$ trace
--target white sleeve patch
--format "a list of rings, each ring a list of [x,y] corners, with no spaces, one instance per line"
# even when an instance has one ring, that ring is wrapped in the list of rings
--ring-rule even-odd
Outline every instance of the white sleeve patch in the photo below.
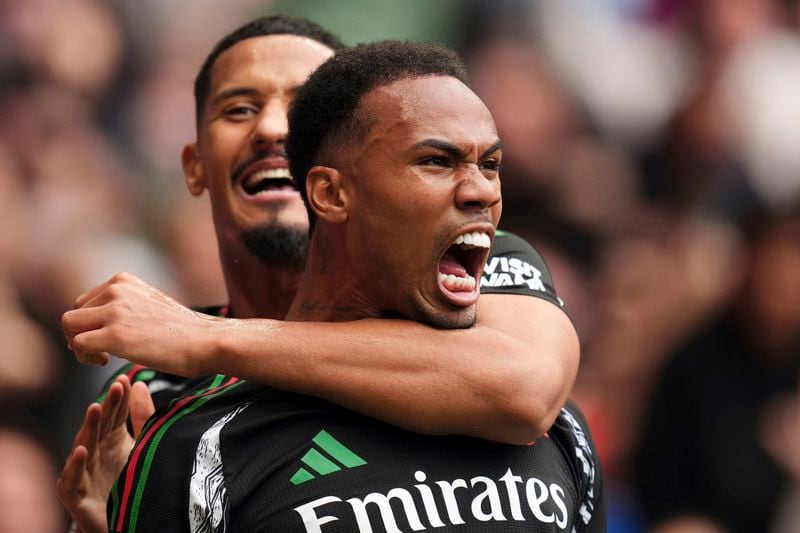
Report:
[[[200,440],[197,448],[190,481],[189,494],[189,510],[190,532],[195,533],[224,533],[227,529],[227,512],[228,502],[224,480],[223,465],[220,446],[220,433],[226,424],[251,404],[247,403],[228,413],[214,423],[203,435]]]
[[[547,292],[546,288],[542,280],[542,272],[531,264],[517,258],[497,257],[492,257],[485,266],[480,284],[481,287],[519,287],[526,286],[528,289],[543,292]]]
[[[594,512],[595,503],[594,499],[595,469],[595,462],[589,442],[580,424],[570,412],[563,408],[561,410],[562,416],[569,422],[576,440],[576,444],[575,453],[582,466],[582,470],[581,474],[585,485],[585,490],[579,511],[579,515],[585,525],[589,523]]]

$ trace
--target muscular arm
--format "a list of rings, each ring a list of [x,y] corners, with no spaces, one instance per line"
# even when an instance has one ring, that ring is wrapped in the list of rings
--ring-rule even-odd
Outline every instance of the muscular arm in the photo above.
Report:
[[[313,395],[413,431],[429,434],[461,434],[512,443],[527,443],[542,435],[554,420],[569,391],[577,369],[578,343],[574,329],[564,312],[545,300],[519,295],[486,295],[481,298],[478,323],[473,329],[451,331],[438,330],[411,321],[375,319],[341,323],[310,323],[251,320],[224,320],[209,328],[200,360],[204,371],[219,371],[284,389]]]
[[[339,323],[323,323],[220,319],[192,312],[135,277],[123,273],[92,292],[80,308],[64,315],[64,327],[71,345],[81,360],[98,361],[94,354],[108,351],[158,370],[185,375],[219,372],[322,398],[413,431],[431,434],[462,434],[511,443],[526,443],[540,436],[552,422],[569,391],[577,369],[579,347],[574,329],[566,314],[551,302],[529,296],[502,294],[484,295],[480,300],[478,326],[465,330],[436,330],[411,321],[376,319]]]

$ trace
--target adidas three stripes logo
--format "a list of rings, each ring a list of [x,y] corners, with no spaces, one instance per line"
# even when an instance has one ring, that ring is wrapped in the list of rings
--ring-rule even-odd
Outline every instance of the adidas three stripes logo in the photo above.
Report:
[[[311,440],[316,446],[308,450],[300,460],[306,467],[300,467],[294,475],[290,478],[290,482],[296,486],[316,478],[313,472],[318,475],[323,476],[340,470],[344,467],[353,468],[367,464],[366,461],[350,450],[326,431],[322,430]]]

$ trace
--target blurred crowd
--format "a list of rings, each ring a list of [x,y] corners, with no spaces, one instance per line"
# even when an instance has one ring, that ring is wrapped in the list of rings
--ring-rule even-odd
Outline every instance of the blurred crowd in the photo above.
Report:
[[[469,66],[473,87],[492,111],[504,143],[502,228],[524,236],[542,251],[582,340],[582,363],[573,396],[589,417],[609,488],[610,532],[800,531],[800,221],[800,3],[796,0],[466,0],[448,3],[440,36],[461,51]],[[110,370],[78,366],[64,344],[59,318],[81,292],[121,270],[132,272],[191,306],[225,303],[208,204],[185,193],[179,161],[180,148],[195,137],[191,84],[202,60],[219,37],[254,16],[286,10],[292,2],[187,0],[102,2],[98,0],[0,0],[0,336],[4,346],[0,357],[0,533],[61,531],[66,523],[55,496],[55,479],[86,408]],[[357,0],[341,1],[339,17],[355,27],[380,21],[360,20]],[[314,2],[297,2],[289,12],[315,18]],[[331,28],[353,44],[346,26]]]

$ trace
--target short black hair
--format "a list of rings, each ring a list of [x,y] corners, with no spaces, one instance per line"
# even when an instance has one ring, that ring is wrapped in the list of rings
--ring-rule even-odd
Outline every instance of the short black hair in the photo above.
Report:
[[[272,35],[295,35],[309,38],[318,42],[335,51],[345,47],[344,43],[336,36],[326,30],[318,24],[305,18],[292,17],[281,15],[256,18],[223,37],[214,47],[205,60],[195,80],[194,87],[194,92],[196,108],[196,122],[200,123],[203,113],[203,108],[209,95],[213,68],[216,59],[225,51],[241,41],[251,38]]]
[[[375,89],[403,79],[437,76],[453,77],[468,85],[466,68],[456,52],[440,44],[387,40],[357,46],[338,52],[319,67],[299,89],[289,110],[289,132],[285,145],[291,172],[306,203],[312,229],[316,218],[308,204],[305,185],[307,172],[315,165],[325,146],[333,140],[357,141],[367,127],[355,114],[362,96]]]

